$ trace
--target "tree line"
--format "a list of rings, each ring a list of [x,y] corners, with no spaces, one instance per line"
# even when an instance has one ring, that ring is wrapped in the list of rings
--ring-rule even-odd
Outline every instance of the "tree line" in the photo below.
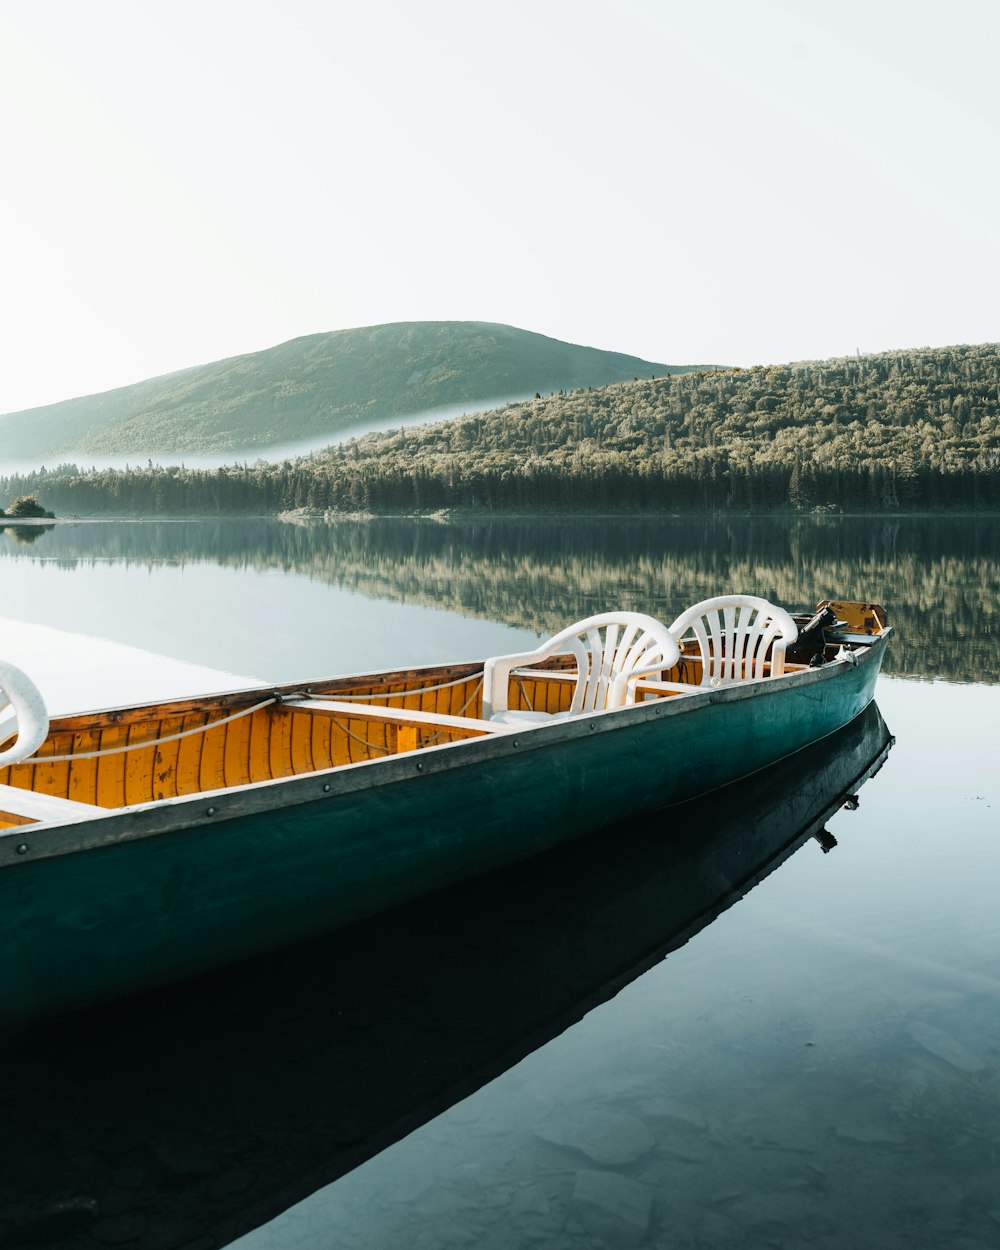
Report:
[[[30,493],[61,513],[162,515],[265,514],[297,509],[340,512],[407,513],[457,509],[485,512],[886,511],[890,510],[1000,510],[1000,347],[991,344],[879,354],[827,361],[657,377],[555,394],[434,425],[377,433],[299,459],[198,471],[181,465],[86,471],[73,464],[0,480],[0,498]]]

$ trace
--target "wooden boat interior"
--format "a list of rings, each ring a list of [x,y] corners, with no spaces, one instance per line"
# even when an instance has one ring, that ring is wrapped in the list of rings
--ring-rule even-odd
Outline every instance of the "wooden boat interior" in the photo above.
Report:
[[[0,829],[42,822],[89,819],[107,810],[319,772],[476,737],[513,732],[511,726],[483,719],[483,665],[468,663],[238,692],[126,709],[114,709],[61,717],[50,723],[48,735],[31,759],[0,768]],[[556,714],[569,712],[576,680],[576,665],[571,655],[556,655],[533,667],[515,669],[510,677],[509,708]],[[680,661],[674,667],[635,681],[635,697],[640,700],[684,697],[702,692],[703,663],[696,645],[682,644]],[[853,637],[880,633],[885,620],[848,612],[868,605],[833,604],[838,626],[850,627]],[[790,648],[784,673],[800,671],[808,665]],[[825,659],[832,659],[841,644],[835,639],[825,643]]]
[[[85,814],[68,806],[109,809],[320,771],[482,735],[509,732],[509,727],[482,720],[482,666],[470,664],[397,672],[370,678],[337,680],[128,709],[67,716],[55,721],[32,763],[16,763],[0,770],[0,828]],[[576,678],[559,656],[543,668],[514,674],[510,706],[551,712],[568,711]],[[62,800],[65,804],[36,802],[35,798]]]

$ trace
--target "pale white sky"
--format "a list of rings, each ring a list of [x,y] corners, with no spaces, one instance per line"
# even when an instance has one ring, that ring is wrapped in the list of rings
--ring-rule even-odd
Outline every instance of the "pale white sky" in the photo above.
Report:
[[[976,0],[840,0],[835,5],[777,0],[507,0],[503,5],[464,0],[87,0],[0,0],[0,412],[89,393],[320,331],[406,319],[491,320],[670,363],[762,363],[900,347],[1000,340],[1000,93],[995,89],[1000,5]]]

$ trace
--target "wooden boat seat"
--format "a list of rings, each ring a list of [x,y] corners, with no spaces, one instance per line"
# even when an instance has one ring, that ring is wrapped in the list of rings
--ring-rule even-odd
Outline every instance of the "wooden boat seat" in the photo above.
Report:
[[[691,695],[704,693],[705,687],[700,684],[665,681],[651,678],[639,680],[635,684],[637,699],[645,693],[671,695],[677,694],[684,695]],[[807,670],[809,665],[794,663],[785,661],[782,675]],[[771,675],[766,671],[762,677],[758,676],[754,680],[768,679]]]
[[[635,702],[643,701],[644,696],[661,695],[665,697],[680,694],[693,695],[703,693],[702,688],[697,684],[665,681],[654,677],[632,679],[631,685],[633,692],[632,697]],[[525,667],[514,669],[511,674],[511,678],[575,685],[578,679],[576,673],[572,671]],[[569,711],[557,712],[541,712],[517,710],[509,710],[503,714],[508,725],[539,723],[548,723],[554,720],[567,719],[573,714]]]
[[[349,717],[353,719],[381,721],[414,728],[436,728],[465,731],[471,735],[500,733],[505,731],[505,727],[498,723],[465,716],[457,716],[343,700],[311,699],[285,700],[284,705],[298,711],[302,710],[326,715]]]
[[[0,783],[0,813],[39,822],[56,821],[60,822],[85,820],[108,813],[106,808],[40,793]]]
[[[652,678],[636,680],[635,687],[637,701],[645,694],[652,694],[669,696],[680,695],[694,695],[704,693],[704,689],[698,684],[668,681]]]

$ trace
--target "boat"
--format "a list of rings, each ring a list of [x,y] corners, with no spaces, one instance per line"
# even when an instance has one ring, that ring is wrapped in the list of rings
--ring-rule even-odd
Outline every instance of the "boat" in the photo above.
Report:
[[[526,858],[614,823],[709,793],[790,755],[846,725],[869,704],[891,629],[879,605],[830,600],[797,617],[755,596],[730,595],[696,604],[667,627],[650,616],[627,612],[589,617],[522,655],[301,683],[47,718],[40,694],[24,673],[0,664],[8,711],[0,728],[0,1028],[182,979],[355,922],[412,898]]]
[[[11,1244],[72,1250],[141,1228],[143,1243],[166,1249],[226,1245],[366,1161],[505,1072],[691,940],[793,857],[816,855],[822,888],[827,823],[843,808],[857,808],[860,790],[886,760],[893,741],[875,703],[839,732],[734,786],[649,817],[617,822],[602,832],[370,918],[352,927],[206,975],[83,1013],[40,1023],[5,1049],[0,1086],[0,1222]],[[657,1008],[666,1031],[686,1008],[671,995],[669,975]],[[836,832],[847,845],[856,832],[846,811]]]

